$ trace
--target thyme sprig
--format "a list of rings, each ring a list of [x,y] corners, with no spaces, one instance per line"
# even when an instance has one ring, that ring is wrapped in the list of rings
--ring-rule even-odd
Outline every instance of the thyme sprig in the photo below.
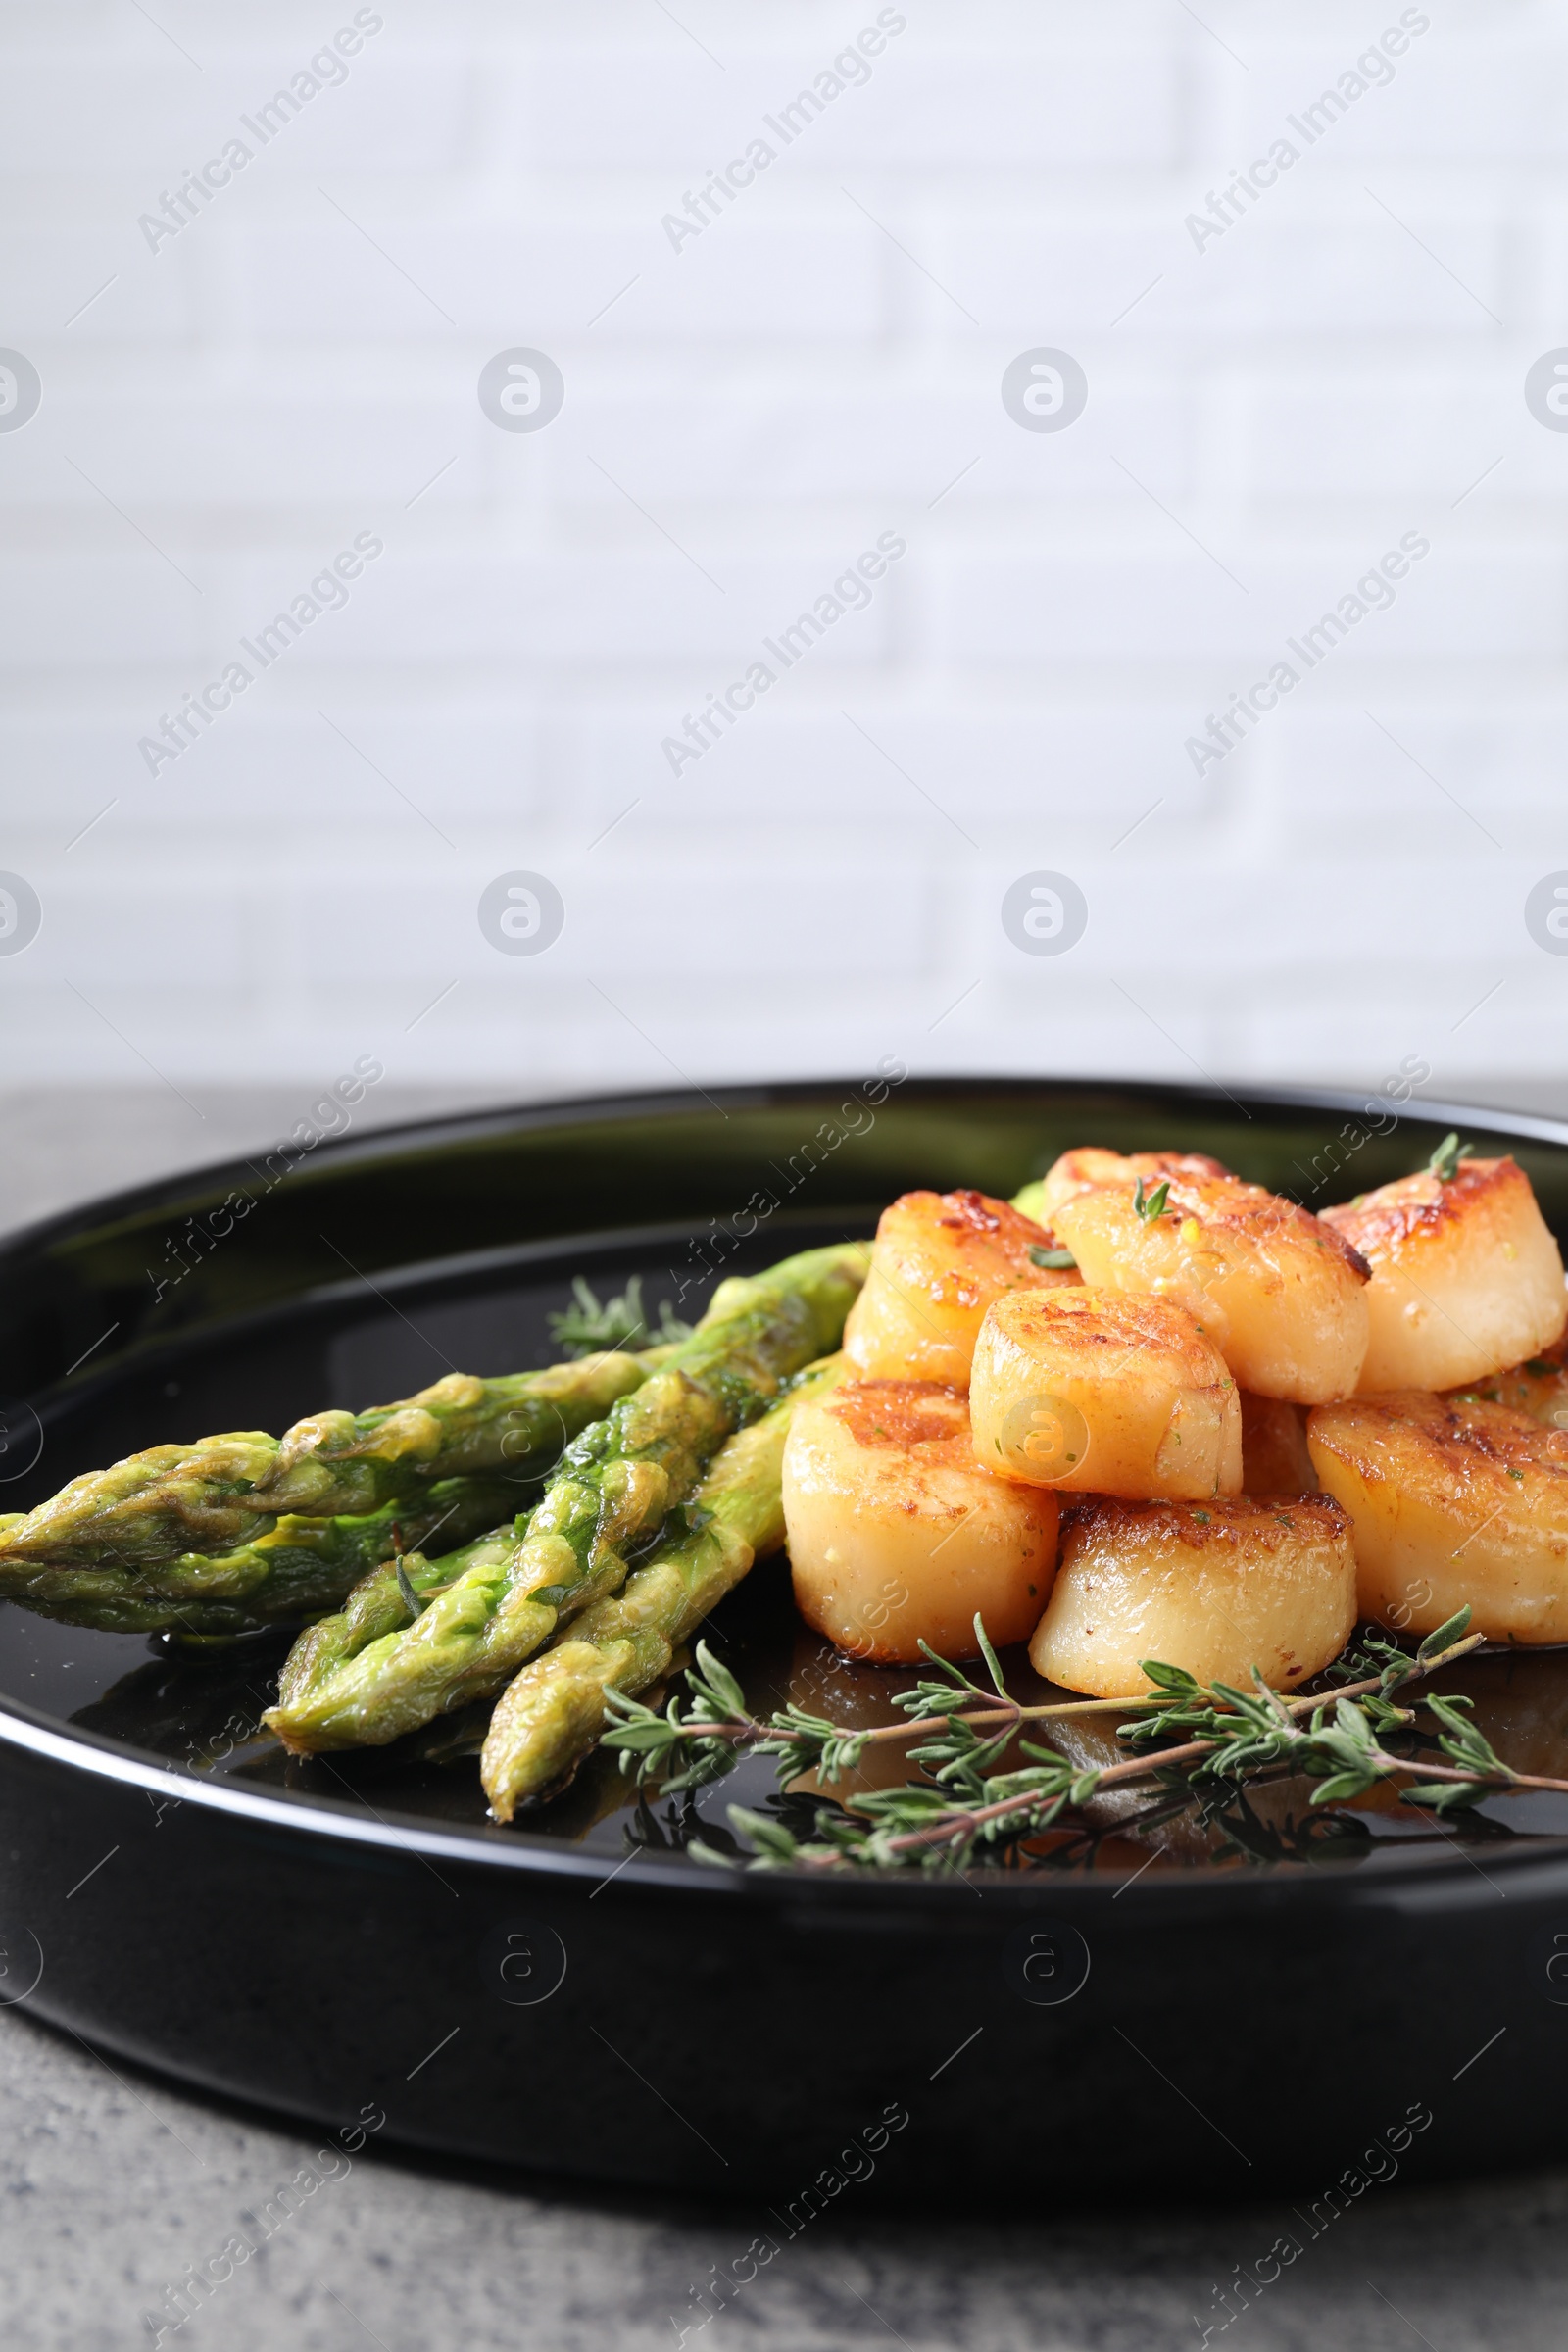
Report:
[[[743,1750],[777,1756],[781,1784],[812,1774],[829,1786],[858,1769],[867,1746],[941,1735],[929,1753],[943,1765],[950,1760],[942,1741],[958,1740],[955,1754],[968,1754],[970,1745],[1000,1753],[1023,1723],[1049,1717],[1125,1711],[1132,1706],[1162,1707],[1172,1702],[1157,1692],[1138,1698],[1087,1698],[1026,1708],[1005,1691],[993,1648],[981,1630],[996,1686],[989,1691],[921,1643],[945,1680],[924,1682],[892,1699],[914,1719],[862,1729],[839,1725],[791,1703],[761,1721],[747,1710],[740,1685],[702,1641],[695,1645],[695,1664],[683,1677],[692,1695],[689,1704],[676,1692],[662,1713],[611,1688],[604,1694],[609,1724],[601,1740],[640,1788],[656,1781],[667,1793],[702,1785],[730,1771]],[[994,1739],[980,1742],[977,1732],[992,1726],[1002,1727]],[[975,1711],[963,1704],[968,1696],[987,1702]],[[925,1762],[927,1750],[912,1748],[912,1759]]]
[[[602,1301],[582,1276],[573,1277],[573,1303],[547,1316],[555,1343],[567,1357],[575,1358],[603,1349],[613,1349],[627,1345],[674,1344],[691,1336],[691,1326],[673,1316],[668,1299],[661,1301],[659,1328],[652,1329],[642,1300],[640,1276],[632,1275],[624,1291]]]
[[[1024,1706],[1007,1691],[1000,1660],[977,1617],[975,1631],[990,1688],[922,1644],[935,1671],[892,1700],[907,1720],[858,1730],[791,1705],[762,1720],[748,1712],[739,1683],[702,1642],[686,1679],[691,1698],[672,1697],[662,1714],[611,1690],[605,1745],[618,1750],[622,1767],[674,1792],[720,1778],[747,1752],[773,1756],[782,1788],[812,1774],[827,1788],[854,1771],[874,1742],[920,1740],[909,1752],[923,1779],[816,1802],[813,1829],[804,1838],[776,1817],[729,1806],[730,1823],[752,1843],[751,1868],[916,1865],[962,1870],[977,1852],[1037,1835],[1106,1790],[1135,1781],[1155,1781],[1182,1802],[1199,1797],[1205,1784],[1231,1784],[1284,1769],[1315,1780],[1314,1808],[1348,1801],[1384,1781],[1408,1781],[1400,1799],[1441,1816],[1503,1789],[1568,1789],[1568,1781],[1513,1771],[1475,1727],[1467,1697],[1427,1695],[1401,1706],[1396,1694],[1479,1646],[1467,1606],[1409,1652],[1374,1633],[1338,1661],[1339,1690],[1286,1700],[1253,1670],[1254,1690],[1201,1685],[1185,1670],[1153,1660],[1142,1662],[1153,1690],[1134,1696]],[[1087,1768],[1022,1736],[1024,1727],[1048,1717],[1138,1709],[1117,1735],[1133,1753],[1111,1766]],[[1424,1707],[1439,1727],[1422,1753],[1400,1754],[1386,1743],[1416,1726],[1415,1705]],[[1012,1741],[1029,1761],[1005,1773],[996,1769]],[[687,1849],[698,1859],[733,1866],[731,1859],[694,1841]]]

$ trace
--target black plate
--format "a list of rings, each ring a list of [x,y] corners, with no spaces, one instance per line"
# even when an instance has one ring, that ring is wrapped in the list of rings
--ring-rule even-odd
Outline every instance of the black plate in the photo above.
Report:
[[[0,1606],[0,1995],[172,2074],[351,2131],[362,2116],[400,2139],[457,2154],[655,2184],[766,2192],[777,2242],[854,2178],[866,2197],[954,2193],[955,2149],[974,2150],[977,2198],[1171,2181],[1217,2191],[1368,2177],[1389,2161],[1419,2173],[1559,2154],[1568,2004],[1568,1799],[1501,1800],[1443,1829],[1381,1800],[1323,1821],[1294,1782],[1160,1821],[1148,1802],[963,1880],[715,1873],[686,1857],[689,1836],[728,1845],[727,1805],[776,1803],[769,1768],[754,1762],[698,1800],[640,1802],[603,1756],[559,1799],[508,1831],[487,1822],[471,1758],[434,1759],[429,1744],[292,1764],[255,1731],[287,1641],[268,1638],[212,1663],[172,1656],[140,1638],[77,1632]],[[1315,1207],[1418,1165],[1450,1124],[1517,1152],[1559,1237],[1568,1234],[1568,1128],[1440,1108],[1368,1114],[1360,1100],[1014,1081],[875,1082],[559,1105],[407,1129],[320,1150],[291,1171],[242,1164],[123,1196],[20,1237],[0,1256],[4,1507],[26,1507],[76,1472],[147,1444],[403,1395],[454,1366],[485,1375],[549,1358],[546,1317],[579,1274],[694,1311],[719,1277],[872,1225],[882,1204],[909,1186],[970,1184],[1006,1196],[1072,1143],[1202,1150]],[[759,1707],[791,1695],[849,1722],[873,1720],[909,1676],[848,1666],[800,1626],[776,1562],[757,1569],[708,1628]],[[1462,1678],[1502,1752],[1542,1770],[1568,1760],[1568,1652],[1467,1660]]]

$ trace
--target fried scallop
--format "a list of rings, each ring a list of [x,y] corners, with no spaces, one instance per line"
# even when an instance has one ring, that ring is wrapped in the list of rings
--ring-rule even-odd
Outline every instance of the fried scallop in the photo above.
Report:
[[[1258,1396],[1243,1390],[1240,1394],[1243,1454],[1243,1492],[1249,1495],[1312,1494],[1321,1491],[1306,1442],[1306,1411],[1288,1400]]]
[[[1221,1162],[1205,1154],[1146,1152],[1124,1154],[1102,1148],[1085,1147],[1062,1153],[1040,1183],[1038,1207],[1029,1211],[1049,1223],[1060,1203],[1099,1185],[1123,1184],[1131,1189],[1140,1178],[1151,1191],[1164,1178],[1200,1179],[1228,1177],[1233,1173]]]
[[[1054,1494],[995,1476],[975,1460],[966,1399],[960,1392],[933,1384],[878,1380],[844,1383],[823,1398],[803,1399],[793,1417],[784,1454],[782,1497],[796,1601],[806,1621],[851,1657],[886,1664],[917,1662],[922,1639],[942,1655],[956,1659],[976,1655],[973,1621],[977,1611],[996,1643],[1021,1642],[1036,1623],[1054,1572],[1058,1505]]]
[[[1240,1385],[1255,1394],[1312,1405],[1355,1392],[1369,1339],[1366,1263],[1340,1234],[1303,1209],[1265,1189],[1227,1175],[1171,1175],[1162,1207],[1149,1214],[1159,1188],[1147,1186],[1142,1208],[1132,1182],[1094,1185],[1059,1202],[1053,1219],[1088,1285],[1167,1298],[1192,1314],[1219,1349]]]
[[[1323,1218],[1372,1265],[1367,1295],[1371,1340],[1358,1384],[1361,1395],[1411,1389],[1441,1391],[1471,1383],[1522,1362],[1560,1338],[1568,1321],[1568,1297],[1558,1246],[1543,1219],[1528,1178],[1510,1155],[1497,1159],[1461,1159],[1447,1181],[1426,1169],[1326,1211]]]
[[[868,1278],[847,1320],[843,1346],[852,1369],[861,1378],[925,1380],[966,1389],[975,1342],[987,1307],[1008,1289],[1077,1286],[1081,1278],[1074,1269],[1041,1263],[1058,1248],[1052,1233],[1008,1203],[971,1190],[944,1194],[913,1192],[901,1197],[881,1215]]]
[[[1287,1689],[1311,1677],[1341,1653],[1356,1621],[1356,1573],[1348,1515],[1330,1497],[1290,1496],[1220,1499],[1204,1506],[1173,1502],[1132,1503],[1095,1495],[1063,1512],[1056,1585],[1028,1648],[1031,1662],[1046,1679],[1091,1695],[1132,1695],[1149,1687],[1141,1662],[1148,1658],[1184,1668],[1200,1682],[1250,1690],[1254,1665],[1271,1687]]]
[[[1009,1479],[1045,1487],[1144,1498],[1165,1495],[1197,1500],[1241,1490],[1242,1423],[1236,1385],[1215,1348],[1182,1309],[1162,1299],[1082,1288],[1006,1294],[989,1308],[976,1348],[969,1395],[977,1458]]]
[[[1497,1641],[1525,1643],[1568,1642],[1568,1434],[1501,1404],[1405,1390],[1320,1407],[1308,1417],[1308,1445],[1321,1482],[1353,1518],[1361,1614],[1401,1631],[1430,1633],[1469,1602],[1473,1628]]]

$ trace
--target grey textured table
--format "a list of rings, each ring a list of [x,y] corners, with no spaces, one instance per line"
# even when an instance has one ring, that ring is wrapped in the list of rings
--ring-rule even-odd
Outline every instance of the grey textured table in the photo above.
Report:
[[[593,2352],[675,2345],[711,2264],[726,2263],[762,2223],[746,2209],[702,2208],[420,2165],[370,2144],[301,2205],[167,2345],[205,2344],[221,2352],[345,2352],[377,2343],[387,2352]],[[190,2265],[204,2265],[317,2151],[319,2137],[181,2091],[34,2023],[24,2008],[0,2011],[0,2169],[7,2223],[0,2240],[0,2341],[19,2352],[116,2352],[155,2340],[145,2319]],[[818,2352],[885,2343],[982,2352],[1128,2352],[1197,2343],[1217,2315],[1212,2290],[1255,2263],[1290,2220],[1271,2204],[1060,2215],[1048,2208],[999,2226],[922,2217],[907,2224],[856,2215],[853,2191],[784,2249],[732,2311],[687,2341]],[[1223,2332],[1251,2352],[1327,2347],[1501,2352],[1561,2346],[1568,2275],[1568,2170],[1437,2189],[1375,2186]],[[97,1190],[265,1142],[299,1115],[291,1101],[259,1093],[196,1096],[204,1120],[157,1096],[14,1097],[6,1103],[0,1224],[11,1225]],[[1143,2121],[1171,2129],[1173,2184],[1191,2180],[1202,2154],[1156,2092]],[[1289,2103],[1263,2082],[1256,2095],[1267,2128],[1289,2130]],[[380,1102],[381,1117],[457,1106],[457,1097]],[[953,2164],[985,2179],[984,2148],[951,2152]],[[1328,2050],[1316,2097],[1336,2095]]]

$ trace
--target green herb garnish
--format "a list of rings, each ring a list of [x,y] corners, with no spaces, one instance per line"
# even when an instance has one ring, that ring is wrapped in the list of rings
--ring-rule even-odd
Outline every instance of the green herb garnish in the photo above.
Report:
[[[573,1304],[548,1315],[553,1340],[566,1356],[576,1358],[596,1351],[648,1344],[675,1344],[690,1337],[693,1327],[673,1316],[668,1300],[661,1301],[658,1331],[651,1331],[641,1298],[641,1276],[631,1276],[623,1293],[602,1301],[581,1275],[572,1280]]]
[[[412,1584],[405,1567],[403,1558],[400,1554],[395,1561],[395,1574],[400,1592],[409,1611],[411,1620],[417,1620],[422,1610],[422,1604]]]
[[[1474,1146],[1461,1142],[1456,1131],[1451,1131],[1433,1152],[1428,1163],[1428,1171],[1436,1175],[1444,1184],[1454,1181],[1460,1162],[1471,1155]]]
[[[1144,1179],[1140,1176],[1135,1187],[1134,1205],[1138,1216],[1145,1222],[1153,1222],[1165,1213],[1169,1190],[1169,1180],[1163,1180],[1152,1192],[1146,1195]]]
[[[1516,1772],[1502,1761],[1469,1719],[1472,1702],[1459,1696],[1395,1700],[1396,1692],[1478,1646],[1467,1606],[1409,1652],[1374,1633],[1330,1671],[1351,1679],[1339,1690],[1286,1700],[1253,1670],[1253,1690],[1202,1686],[1187,1671],[1152,1659],[1141,1662],[1152,1689],[1146,1696],[1022,1706],[1005,1690],[999,1660],[978,1617],[974,1626],[993,1688],[989,1689],[921,1644],[937,1672],[892,1701],[912,1721],[853,1730],[790,1705],[762,1721],[750,1715],[738,1683],[702,1643],[686,1679],[693,1699],[671,1698],[663,1715],[610,1689],[604,1702],[612,1719],[601,1741],[638,1781],[679,1789],[723,1776],[749,1751],[774,1756],[781,1788],[812,1774],[822,1788],[857,1771],[867,1746],[920,1739],[909,1754],[926,1778],[892,1788],[862,1788],[842,1799],[790,1793],[781,1801],[809,1825],[805,1835],[772,1816],[730,1806],[730,1824],[752,1841],[751,1868],[916,1864],[925,1869],[964,1869],[979,1846],[1012,1849],[1108,1787],[1154,1780],[1177,1806],[1212,1798],[1213,1786],[1290,1770],[1316,1780],[1315,1806],[1346,1802],[1383,1782],[1414,1778],[1402,1801],[1443,1814],[1510,1788],[1568,1789],[1568,1782]],[[1043,1718],[1136,1710],[1117,1735],[1134,1753],[1112,1766],[1089,1769],[1019,1735]],[[1412,1735],[1418,1705],[1436,1719],[1442,1763],[1427,1753],[1399,1754],[1388,1742]],[[696,1859],[733,1868],[732,1859],[695,1841],[686,1848]],[[1013,1740],[1028,1764],[1008,1773],[996,1769]]]

